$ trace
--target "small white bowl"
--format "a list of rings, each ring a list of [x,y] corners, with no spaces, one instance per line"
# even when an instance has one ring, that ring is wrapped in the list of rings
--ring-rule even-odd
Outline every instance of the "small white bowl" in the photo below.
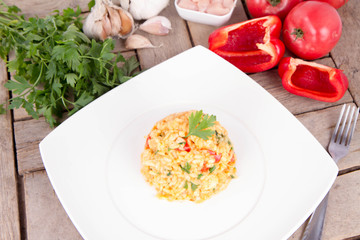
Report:
[[[191,10],[179,7],[177,3],[178,1],[179,0],[174,0],[175,6],[179,16],[186,20],[203,24],[217,26],[223,25],[225,23],[230,19],[234,9],[236,5],[237,0],[234,0],[234,3],[232,9],[225,15],[220,16],[206,13],[193,10]]]

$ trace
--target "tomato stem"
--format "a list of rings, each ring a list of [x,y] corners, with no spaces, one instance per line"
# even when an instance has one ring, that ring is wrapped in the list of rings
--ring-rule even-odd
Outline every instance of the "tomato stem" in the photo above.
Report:
[[[295,35],[295,37],[296,35],[295,40],[299,39],[303,39],[304,32],[299,28],[295,28],[293,32],[292,31],[291,35]]]
[[[281,0],[267,0],[273,7],[278,6],[276,5],[280,4]]]

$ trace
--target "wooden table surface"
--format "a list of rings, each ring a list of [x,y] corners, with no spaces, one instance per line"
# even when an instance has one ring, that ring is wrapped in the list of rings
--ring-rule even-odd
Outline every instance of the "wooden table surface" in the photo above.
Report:
[[[38,240],[67,239],[71,240],[82,239],[61,205],[50,183],[40,157],[38,143],[52,130],[42,118],[35,120],[31,119],[22,109],[8,112],[0,117],[0,240],[21,239]],[[342,36],[339,42],[329,55],[315,61],[324,64],[342,69],[349,79],[349,89],[340,101],[333,103],[321,102],[293,95],[284,90],[276,69],[249,75],[275,97],[301,121],[326,149],[328,143],[342,105],[346,103],[359,106],[360,102],[360,17],[360,6],[357,0],[350,0],[347,4],[338,10],[343,22],[343,29]],[[340,172],[331,190],[325,223],[323,236],[324,240],[360,239],[360,126],[358,126],[350,148],[352,152],[339,162]],[[117,50],[124,52],[125,56],[136,55],[143,69],[149,68],[196,45],[201,45],[208,47],[207,40],[209,35],[216,27],[199,24],[182,20],[178,15],[174,6],[174,2],[170,0],[170,5],[159,14],[169,18],[173,29],[169,35],[161,37],[138,32],[151,40],[154,45],[163,45],[159,48],[130,51],[124,51],[124,43],[117,39]],[[50,0],[46,1],[34,0],[6,0],[7,3],[14,3],[23,10],[23,14],[30,16],[34,15],[45,16],[55,9],[62,9],[79,5],[84,12],[88,11],[87,0]],[[3,86],[9,77],[4,62],[0,60],[0,103],[6,101],[9,97],[9,92]],[[239,22],[248,19],[243,2],[239,0],[231,20],[227,24]],[[288,239],[300,239],[303,232],[304,224]],[[287,51],[286,56],[292,56]]]

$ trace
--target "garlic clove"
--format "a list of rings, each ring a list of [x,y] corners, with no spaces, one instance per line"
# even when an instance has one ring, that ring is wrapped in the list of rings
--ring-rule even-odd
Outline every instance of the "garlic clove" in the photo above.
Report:
[[[137,20],[148,19],[157,15],[165,8],[169,5],[169,0],[131,0],[129,4],[129,8],[128,10],[133,17],[133,18]]]
[[[103,41],[104,40],[108,37],[108,36],[105,31],[102,25],[102,22],[100,21],[97,21],[93,24],[91,32],[92,31],[95,34],[93,35],[95,39],[98,39]]]
[[[129,10],[129,8],[131,1],[129,0],[112,0],[113,4],[120,6],[122,6],[120,7],[127,11]]]
[[[121,19],[118,11],[110,6],[107,5],[106,7],[108,11],[109,16],[111,24],[111,36],[115,36],[120,32],[121,28]]]
[[[116,36],[122,38],[126,38],[133,33],[135,29],[135,25],[134,20],[132,16],[128,11],[123,9],[123,8],[116,5],[111,1],[107,0],[103,0],[106,1],[108,1],[108,6],[117,11],[117,13],[119,17],[120,25],[120,29],[116,34],[112,34],[112,36]]]
[[[104,29],[103,23],[102,21],[107,12],[105,5],[101,2],[97,1],[94,7],[92,8],[90,13],[85,20],[83,26],[83,30],[84,34],[91,38],[99,40],[105,40],[107,37],[106,29]]]
[[[125,48],[128,49],[132,49],[149,48],[156,48],[150,41],[150,40],[145,37],[141,35],[135,34],[133,34],[126,39],[125,44]]]
[[[120,9],[118,10],[121,20],[121,29],[119,33],[120,33],[120,37],[125,37],[133,32],[135,26],[134,21],[132,17],[129,12],[126,11],[122,9]]]
[[[111,33],[112,27],[111,22],[107,13],[103,18],[102,21],[103,28],[107,36],[111,35]]]
[[[167,18],[163,16],[157,16],[150,18],[144,22],[144,23],[139,26],[139,29],[148,33],[156,35],[167,35],[171,29],[171,23],[168,18]]]
[[[91,18],[87,18],[84,23],[83,27],[83,31],[85,35],[86,35],[90,38],[101,40],[105,40],[107,37],[107,35],[103,27],[102,21],[98,20],[96,20],[96,21]]]

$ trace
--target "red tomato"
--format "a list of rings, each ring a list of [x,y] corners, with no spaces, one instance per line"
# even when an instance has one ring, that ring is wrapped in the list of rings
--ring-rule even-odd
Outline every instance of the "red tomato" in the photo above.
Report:
[[[339,8],[349,1],[347,0],[311,0],[314,1],[319,1],[328,3],[334,7],[338,9]]]
[[[253,18],[256,18],[271,15],[276,15],[281,19],[283,20],[292,8],[299,3],[303,1],[304,0],[246,0],[246,4],[250,14],[251,14]]]
[[[309,1],[300,3],[291,10],[284,21],[283,34],[283,39],[287,48],[299,57],[308,60],[313,60],[321,57],[329,53],[335,46],[341,37],[342,29],[342,24],[341,19],[336,9],[330,5],[326,3],[315,1]]]

